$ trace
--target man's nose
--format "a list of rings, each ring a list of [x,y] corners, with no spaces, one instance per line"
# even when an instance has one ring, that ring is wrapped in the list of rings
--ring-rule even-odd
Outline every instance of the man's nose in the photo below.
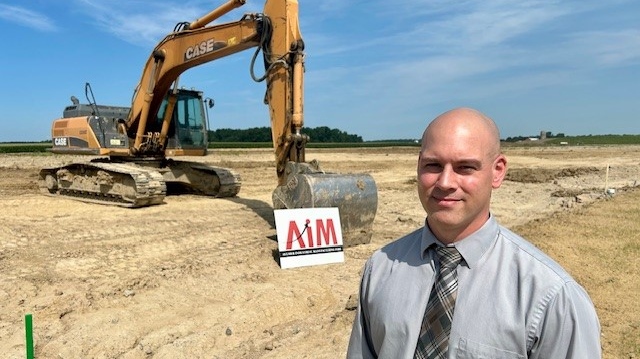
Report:
[[[446,165],[448,166],[444,166],[441,172],[438,177],[436,184],[439,188],[446,190],[452,189],[456,187],[455,173],[452,168],[453,167]]]

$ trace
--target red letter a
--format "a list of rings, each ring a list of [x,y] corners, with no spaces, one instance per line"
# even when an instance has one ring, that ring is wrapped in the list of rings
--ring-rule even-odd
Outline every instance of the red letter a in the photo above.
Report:
[[[292,243],[295,239],[298,243],[300,248],[305,248],[304,242],[301,238],[301,234],[295,222],[296,221],[290,221],[289,226],[287,239],[286,250],[291,250],[292,248]]]

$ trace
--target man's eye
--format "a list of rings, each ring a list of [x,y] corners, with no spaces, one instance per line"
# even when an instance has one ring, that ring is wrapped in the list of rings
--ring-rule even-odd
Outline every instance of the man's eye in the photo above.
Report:
[[[437,171],[441,169],[441,167],[439,164],[435,163],[427,163],[423,165],[423,168],[428,171]]]
[[[461,172],[464,173],[468,173],[472,172],[476,170],[476,167],[470,165],[468,166],[461,166],[457,169]]]

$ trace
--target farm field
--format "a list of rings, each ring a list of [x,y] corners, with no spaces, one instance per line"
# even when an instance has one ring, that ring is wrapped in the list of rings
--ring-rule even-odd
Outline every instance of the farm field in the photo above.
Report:
[[[204,157],[187,158],[237,170],[244,184],[237,198],[215,199],[187,195],[167,197],[162,205],[138,209],[110,207],[41,195],[37,186],[38,168],[89,158],[46,154],[0,154],[0,352],[3,358],[25,358],[24,315],[32,313],[36,358],[344,358],[355,309],[361,268],[374,250],[424,224],[424,213],[416,194],[415,165],[418,147],[384,147],[341,149],[308,149],[307,159],[317,159],[326,172],[370,172],[378,185],[379,201],[372,243],[345,249],[345,263],[282,270],[278,264],[271,193],[276,184],[274,160],[269,149],[220,149]],[[509,164],[508,180],[493,195],[493,213],[500,223],[520,233],[561,263],[589,291],[598,311],[603,331],[602,341],[605,358],[640,358],[640,146],[610,146],[505,148]],[[614,194],[606,195],[605,188],[616,189]]]

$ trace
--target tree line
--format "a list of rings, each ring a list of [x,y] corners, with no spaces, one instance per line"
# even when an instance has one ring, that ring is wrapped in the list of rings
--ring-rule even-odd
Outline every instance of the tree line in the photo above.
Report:
[[[234,129],[224,128],[211,131],[208,132],[209,142],[271,142],[271,127],[255,127],[246,129]],[[338,129],[334,129],[324,126],[312,128],[305,127],[302,132],[310,137],[312,143],[359,143],[363,142],[362,136],[347,133]]]

